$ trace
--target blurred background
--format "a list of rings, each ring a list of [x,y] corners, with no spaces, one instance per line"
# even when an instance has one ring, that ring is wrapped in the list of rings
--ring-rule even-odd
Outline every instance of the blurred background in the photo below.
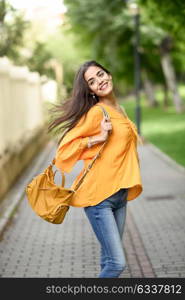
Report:
[[[1,180],[0,197],[2,197],[16,178],[48,140],[57,138],[52,134],[47,134],[47,124],[53,117],[47,112],[53,103],[61,103],[71,92],[75,72],[84,61],[93,59],[104,65],[113,75],[115,92],[120,104],[124,107],[128,115],[136,124],[141,135],[160,149],[180,165],[185,167],[185,37],[184,33],[185,19],[185,2],[178,0],[170,1],[140,0],[136,1],[122,0],[95,0],[91,1],[81,0],[34,0],[30,1],[16,0],[0,0],[0,149],[0,174]]]

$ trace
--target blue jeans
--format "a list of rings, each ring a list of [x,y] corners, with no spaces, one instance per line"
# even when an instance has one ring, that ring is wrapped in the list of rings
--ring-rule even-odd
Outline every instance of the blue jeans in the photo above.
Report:
[[[122,188],[117,192],[104,200],[98,204],[93,206],[84,207],[85,213],[89,220],[93,230],[99,242],[101,247],[101,251],[100,260],[101,271],[98,277],[101,278],[117,278],[122,273],[126,266],[124,250],[123,251],[122,239],[123,235],[126,216],[127,199],[128,189]]]

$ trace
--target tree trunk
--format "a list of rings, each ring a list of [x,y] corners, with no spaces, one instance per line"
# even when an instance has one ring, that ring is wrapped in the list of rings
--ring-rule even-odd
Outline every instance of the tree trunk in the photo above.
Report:
[[[158,103],[155,98],[155,92],[153,84],[149,78],[146,70],[143,69],[142,72],[142,77],[144,89],[147,97],[148,103],[150,107],[154,107],[158,106]]]
[[[163,102],[163,106],[165,110],[167,109],[169,104],[168,97],[168,88],[165,82],[163,86],[164,95]]]
[[[172,61],[170,55],[170,50],[172,46],[172,41],[170,37],[165,37],[167,38],[164,38],[160,45],[161,53],[161,63],[167,86],[169,90],[172,94],[172,97],[176,111],[179,113],[181,113],[183,109],[182,101],[178,91],[176,80],[176,77]]]

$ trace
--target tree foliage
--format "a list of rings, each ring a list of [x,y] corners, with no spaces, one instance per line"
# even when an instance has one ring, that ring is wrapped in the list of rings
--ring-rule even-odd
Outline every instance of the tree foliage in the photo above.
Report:
[[[27,65],[31,71],[36,71],[41,75],[45,75],[52,78],[55,78],[55,75],[53,69],[49,66],[48,62],[52,59],[52,55],[50,51],[47,50],[46,45],[45,43],[38,41],[36,41],[34,47],[32,51],[32,55],[28,58],[22,61],[22,63]]]
[[[84,44],[79,41],[77,36],[70,30],[70,26],[67,16],[65,22],[59,29],[56,33],[48,37],[48,42],[47,40],[46,48],[51,54],[58,62],[61,66],[63,73],[63,83],[69,93],[72,87],[72,83],[74,78],[74,74],[77,70],[80,64],[89,59],[89,48],[84,46]]]
[[[20,49],[23,45],[23,39],[25,30],[29,27],[29,22],[24,20],[24,16],[17,10],[11,6],[8,2],[4,0],[0,0],[0,56],[7,56],[16,62],[16,61],[20,55],[19,51]]]
[[[133,17],[130,15],[127,6],[129,1],[117,0],[94,0],[90,2],[85,0],[63,0],[68,9],[67,13],[71,22],[73,32],[79,35],[84,47],[90,47],[91,51],[91,57],[106,65],[113,72],[116,83],[124,88],[129,86],[133,86],[133,47],[135,30]],[[185,63],[183,54],[185,49],[184,34],[182,37],[183,26],[185,19],[185,6],[184,1],[177,1],[164,0],[160,1],[150,0],[137,0],[140,7],[140,31],[141,35],[140,44],[140,50],[142,66],[146,69],[152,80],[158,83],[163,83],[164,81],[160,60],[160,46],[163,40],[169,36],[172,38],[173,44],[171,51],[175,66],[179,74],[181,71],[181,77],[184,70]]]

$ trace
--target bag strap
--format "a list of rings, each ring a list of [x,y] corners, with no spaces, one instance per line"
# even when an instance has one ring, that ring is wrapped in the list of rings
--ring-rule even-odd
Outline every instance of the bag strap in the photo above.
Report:
[[[107,138],[106,140],[100,148],[98,152],[94,157],[92,161],[87,167],[84,171],[84,173],[77,184],[74,189],[74,191],[76,191],[82,183],[85,177],[92,167],[98,157],[100,157],[102,151],[104,147],[108,140]],[[110,119],[110,117],[107,111],[102,106],[98,105],[99,106],[100,106],[103,112],[104,116],[108,119]],[[108,135],[110,135],[110,133],[112,132],[108,131]]]
[[[82,176],[76,186],[75,185],[74,191],[75,191],[79,188],[83,181],[85,177],[88,173],[92,167],[98,157],[100,157],[102,151],[104,147],[108,140],[107,138],[106,140],[100,148],[98,152],[94,157],[92,161],[87,167],[84,171],[83,175]],[[101,107],[102,110],[105,117],[106,118],[110,120],[110,117],[108,113],[105,109],[105,108],[98,104],[97,105]],[[65,178],[63,172],[62,173],[62,186],[64,186],[65,182]],[[54,165],[56,160],[55,159],[54,157],[51,164],[52,165]],[[108,131],[108,135],[110,135],[111,131]],[[55,173],[57,171],[56,169]]]

